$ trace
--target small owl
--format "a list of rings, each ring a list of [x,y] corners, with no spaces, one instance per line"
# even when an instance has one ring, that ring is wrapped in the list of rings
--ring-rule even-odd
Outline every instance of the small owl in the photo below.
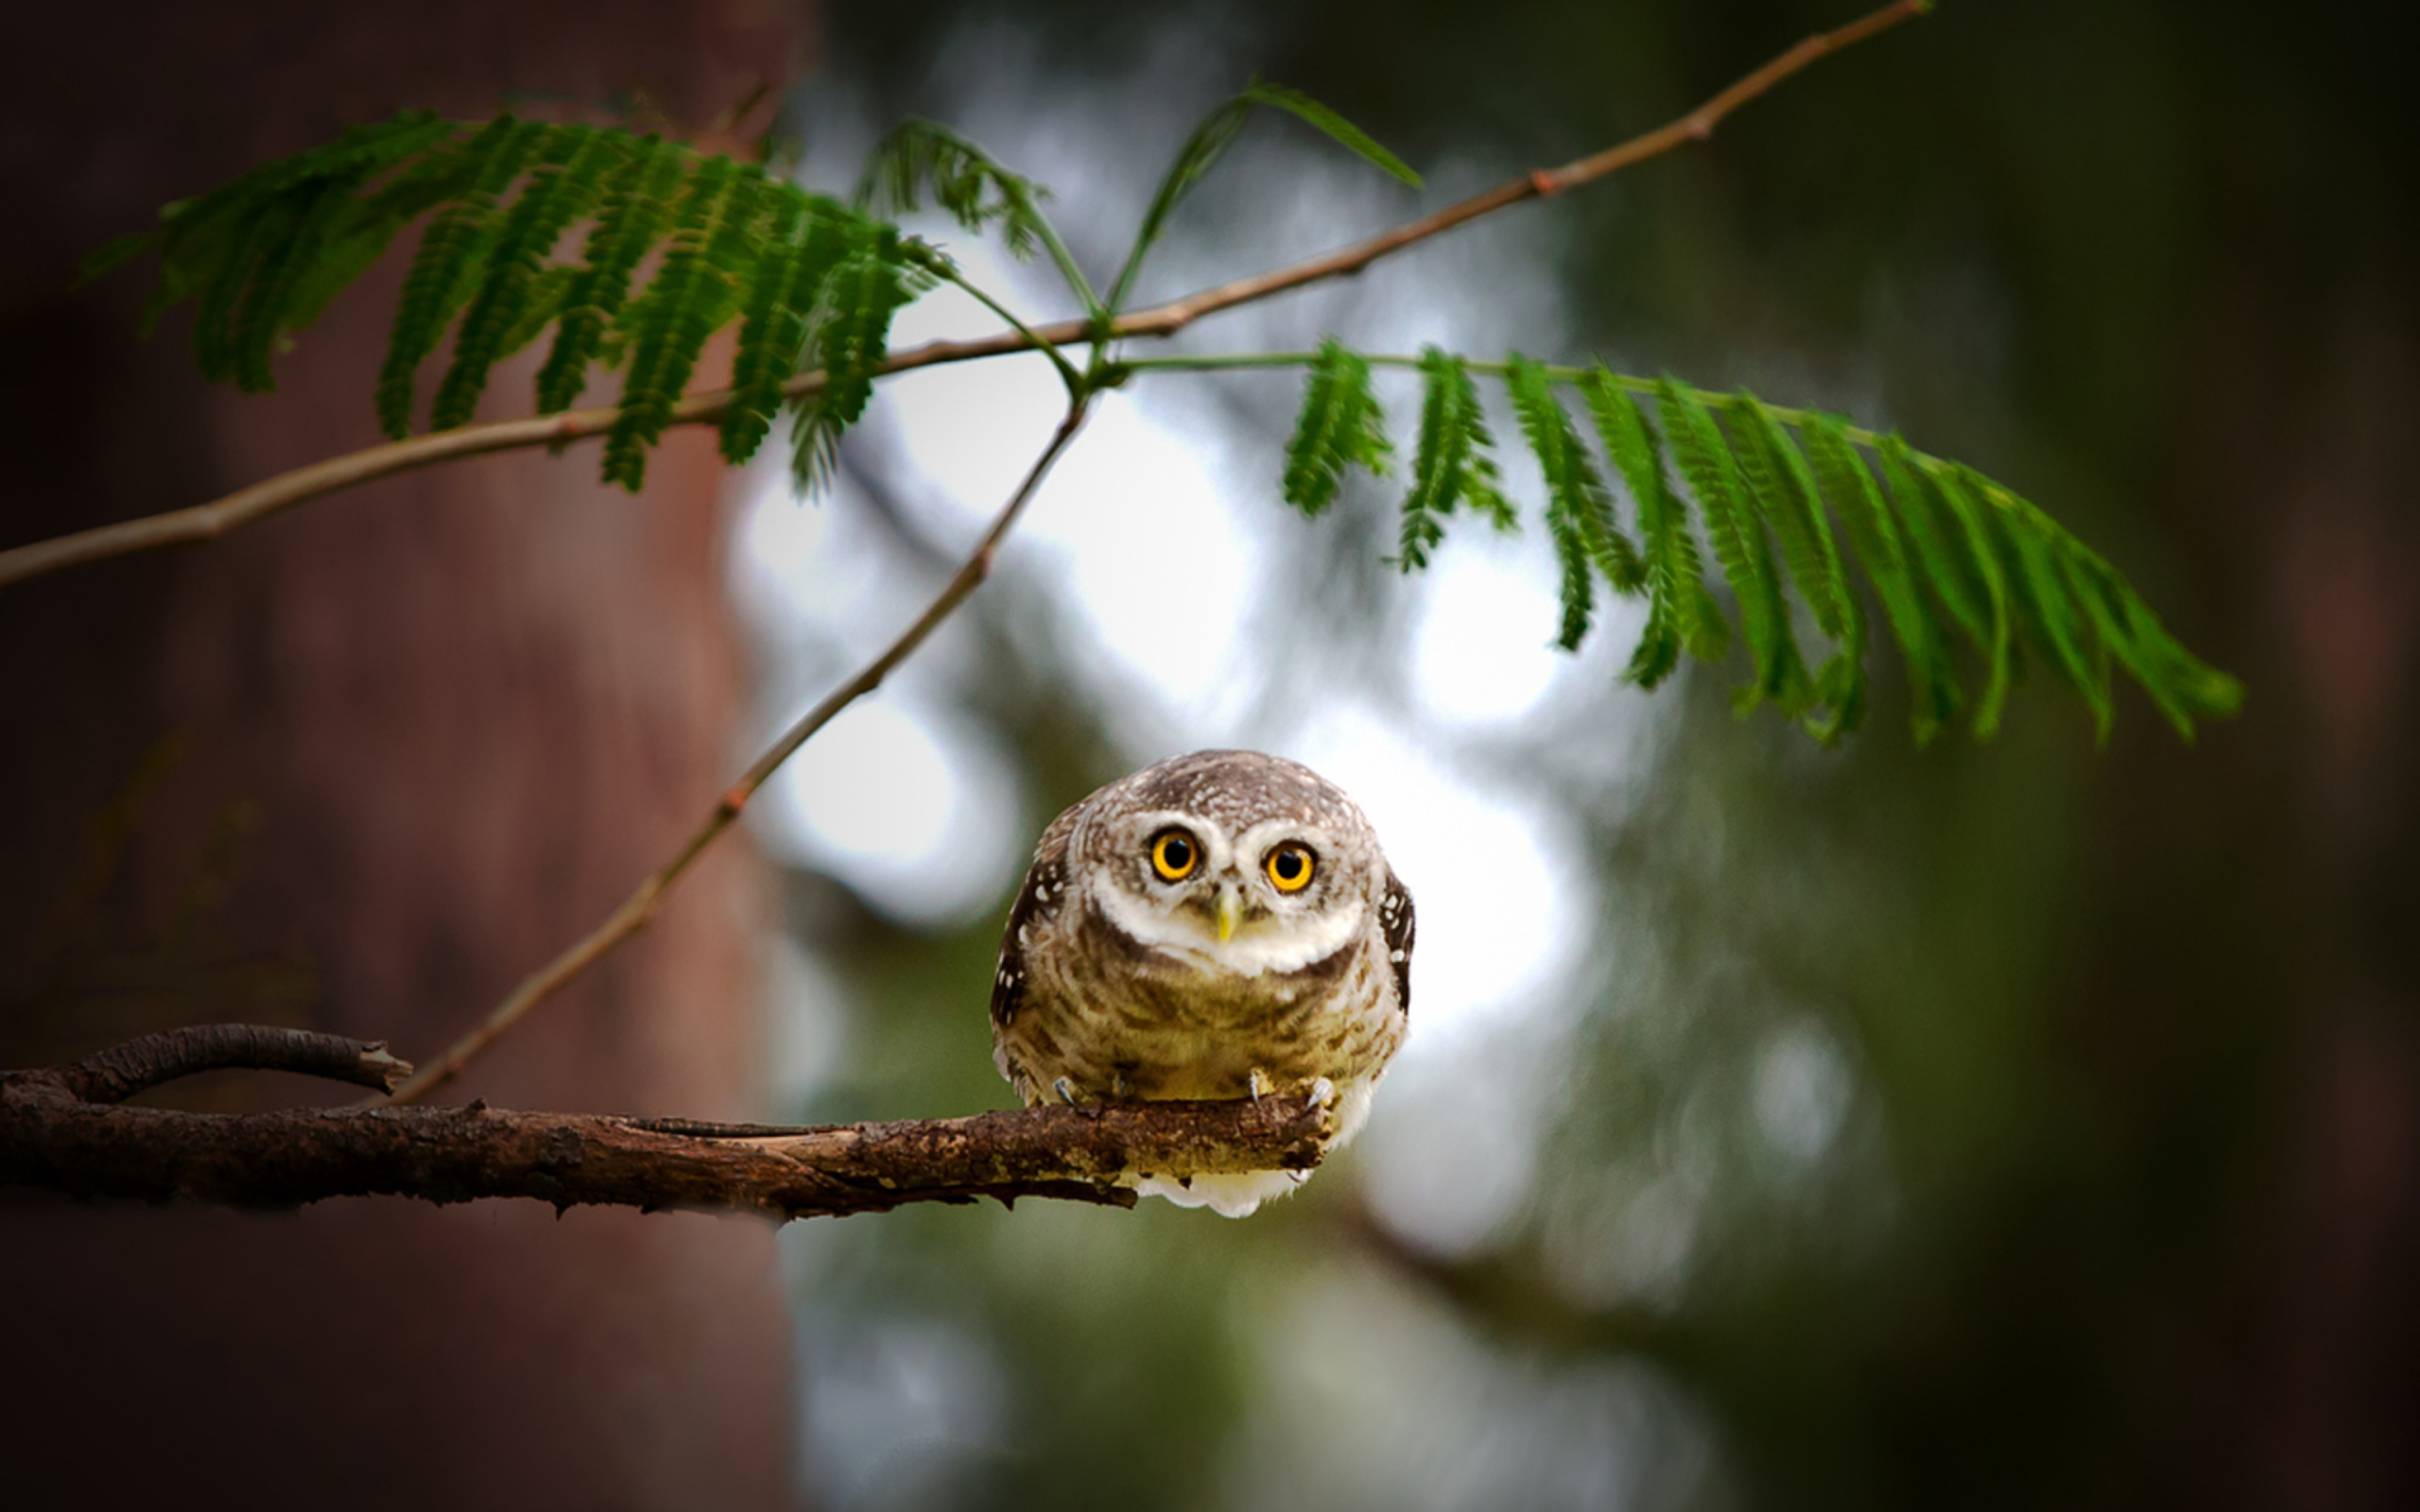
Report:
[[[1046,831],[1008,922],[991,1000],[995,1062],[1022,1100],[1227,1099],[1284,1091],[1336,1098],[1340,1146],[1364,1123],[1375,1084],[1406,1034],[1414,917],[1411,897],[1392,870],[1364,815],[1342,792],[1299,764],[1254,751],[1210,750],[1171,758],[1099,789],[1061,815]],[[1308,1175],[1281,1171],[1139,1179],[1139,1191],[1240,1217]]]

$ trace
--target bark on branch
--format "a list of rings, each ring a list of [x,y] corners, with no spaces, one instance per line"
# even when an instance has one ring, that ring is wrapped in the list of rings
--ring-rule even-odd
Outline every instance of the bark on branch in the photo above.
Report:
[[[93,1072],[95,1062],[167,1066],[179,1054],[172,1035],[150,1037],[78,1065],[0,1074],[0,1187],[42,1188],[79,1198],[183,1200],[247,1208],[287,1208],[339,1195],[393,1194],[443,1204],[485,1197],[530,1197],[563,1208],[584,1204],[755,1212],[782,1219],[885,1211],[911,1202],[1043,1196],[1132,1207],[1136,1195],[1117,1180],[1133,1173],[1178,1175],[1316,1166],[1334,1115],[1302,1098],[1038,1108],[958,1118],[795,1128],[467,1108],[322,1108],[233,1115],[117,1106],[106,1098],[129,1079]],[[192,1071],[247,1065],[299,1071],[295,1042],[317,1040],[321,1074],[361,1080],[340,1064],[379,1065],[382,1047],[330,1037],[220,1025],[182,1041],[213,1048],[145,1085]]]
[[[31,1074],[55,1076],[76,1098],[92,1103],[117,1103],[164,1082],[208,1071],[226,1069],[273,1070],[346,1082],[389,1092],[412,1073],[412,1066],[389,1053],[385,1041],[363,1041],[294,1028],[244,1024],[216,1024],[181,1028],[137,1038],[71,1066]]]

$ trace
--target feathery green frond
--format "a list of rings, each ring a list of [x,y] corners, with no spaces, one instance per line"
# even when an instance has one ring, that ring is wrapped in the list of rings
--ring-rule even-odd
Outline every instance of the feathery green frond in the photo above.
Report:
[[[157,230],[116,241],[85,263],[78,279],[90,279],[147,249],[160,252],[162,271],[142,320],[147,332],[163,311],[182,299],[194,298],[202,308],[194,335],[196,360],[206,377],[257,390],[270,387],[268,362],[284,334],[311,323],[325,301],[313,297],[319,269],[365,233],[353,208],[354,191],[412,155],[431,150],[457,129],[427,114],[415,113],[348,130],[338,141],[265,166],[211,193],[164,207]]]
[[[831,312],[821,328],[819,344],[826,377],[821,406],[843,426],[856,421],[871,396],[874,373],[888,354],[888,333],[894,315],[929,283],[903,260],[900,234],[889,226],[859,226],[845,260],[830,274],[825,302]]]
[[[590,212],[602,196],[610,174],[630,155],[631,140],[618,132],[562,127],[539,155],[528,182],[502,219],[488,259],[488,275],[468,303],[456,337],[453,358],[434,399],[430,427],[441,431],[469,421],[494,363],[529,341],[544,322],[525,332],[525,318],[544,270],[544,264],[572,222]],[[561,313],[560,287],[547,317]]]
[[[1871,473],[1834,418],[1812,413],[1800,421],[1800,432],[1822,492],[1844,524],[1852,549],[1881,599],[1887,622],[1902,649],[1911,689],[1913,733],[1919,746],[1927,745],[1954,715],[1962,700],[1958,681],[1939,630],[1913,577],[1898,527]]]
[[[2026,508],[2014,494],[1966,468],[1952,469],[1957,484],[1971,502],[1979,535],[1996,558],[2015,632],[2035,657],[2060,674],[2092,712],[2098,741],[2106,742],[2113,717],[2105,657],[2096,657],[2081,606],[2075,603],[2056,556],[2053,534],[2041,528],[2048,520]]]
[[[770,214],[768,253],[756,270],[735,356],[733,373],[734,403],[720,424],[721,454],[734,464],[748,460],[761,445],[784,402],[783,387],[800,369],[825,280],[847,249],[855,217],[828,197],[776,197]]]
[[[1760,699],[1772,701],[1793,717],[1806,709],[1814,696],[1789,622],[1789,612],[1761,524],[1750,502],[1727,439],[1697,393],[1667,376],[1657,382],[1659,419],[1679,470],[1705,513],[1716,556],[1734,591],[1754,671],[1754,681],[1742,691],[1737,705],[1743,713]]]
[[[596,359],[628,296],[631,276],[656,243],[668,214],[670,197],[683,180],[686,165],[680,149],[650,135],[637,140],[627,157],[610,172],[596,220],[585,241],[582,272],[566,295],[554,343],[536,379],[538,411],[550,414],[567,408],[581,395]]]
[[[566,263],[544,267],[527,282],[520,310],[511,325],[497,338],[495,355],[498,362],[526,349],[558,320],[581,269]]]
[[[908,242],[894,228],[860,222],[851,228],[849,244],[826,278],[821,306],[825,314],[813,337],[824,374],[823,386],[802,401],[793,422],[793,473],[799,491],[811,496],[830,481],[840,435],[859,419],[872,394],[874,375],[887,356],[889,327],[895,313],[930,284],[930,273],[916,266]]]
[[[1400,159],[1339,112],[1301,92],[1284,86],[1255,81],[1238,98],[1288,112],[1316,129],[1364,161],[1416,191],[1423,187],[1423,178]]]
[[[1833,744],[1862,723],[1864,628],[1861,610],[1847,581],[1814,475],[1791,437],[1754,395],[1743,391],[1735,403],[1733,426],[1736,455],[1753,504],[1781,547],[1782,559],[1822,632],[1835,642],[1836,651],[1814,675],[1814,696],[1830,713],[1810,723],[1810,730],[1823,744]]]
[[[1495,444],[1477,388],[1461,360],[1432,345],[1423,350],[1420,359],[1424,394],[1411,486],[1402,505],[1399,563],[1406,573],[1427,566],[1431,551],[1443,540],[1444,519],[1465,503],[1504,530],[1517,524],[1517,515],[1500,490],[1498,472],[1492,452]]]
[[[630,358],[618,413],[606,442],[603,476],[635,492],[642,486],[648,451],[660,439],[708,337],[733,316],[739,298],[732,277],[718,263],[729,260],[725,245],[742,233],[761,207],[762,169],[718,157],[706,160],[692,176],[672,219],[668,246],[656,274],[644,292],[627,305],[618,323],[630,335]]]
[[[1106,308],[1113,312],[1122,311],[1146,256],[1161,235],[1170,215],[1232,146],[1255,108],[1267,105],[1292,113],[1378,167],[1416,188],[1421,180],[1401,161],[1327,107],[1285,87],[1256,82],[1208,112],[1179,147],[1139,224],[1131,249],[1112,288]]]
[[[1671,489],[1656,452],[1653,436],[1634,398],[1622,390],[1600,363],[1581,383],[1602,445],[1633,498],[1638,518],[1650,606],[1649,621],[1626,675],[1641,687],[1653,688],[1674,670],[1685,649],[1708,662],[1720,662],[1728,648],[1728,627],[1703,582],[1703,569],[1684,503]]]
[[[1050,190],[1003,166],[979,146],[949,128],[929,120],[910,117],[892,129],[873,150],[854,199],[861,210],[888,209],[902,214],[917,210],[927,188],[940,208],[969,231],[978,233],[996,223],[1006,249],[1018,260],[1027,260],[1052,236],[1040,206],[1051,198]]]
[[[789,381],[810,352],[827,369],[831,392],[807,428],[826,446],[861,412],[897,306],[929,285],[934,252],[830,198],[768,179],[760,167],[618,129],[498,120],[469,127],[421,112],[349,131],[337,143],[266,165],[210,194],[165,208],[158,231],[113,245],[89,266],[95,272],[150,248],[162,255],[147,318],[182,299],[196,301],[195,350],[204,376],[264,389],[284,335],[308,323],[415,221],[427,221],[396,307],[375,398],[382,431],[396,437],[411,428],[418,367],[451,338],[451,354],[433,401],[430,424],[446,429],[470,421],[498,362],[554,330],[537,382],[539,409],[551,414],[577,403],[599,366],[627,368],[604,457],[606,478],[635,489],[715,331],[742,322],[733,378],[740,396],[723,422],[725,453],[744,457],[760,445]],[[584,223],[576,255],[559,261],[558,244]],[[844,258],[856,268],[845,288],[830,277]],[[661,259],[642,289],[632,280],[650,258]],[[1019,180],[1010,187],[1025,204],[1040,193]]]
[[[1283,497],[1307,517],[1319,515],[1335,501],[1347,468],[1355,466],[1383,476],[1392,450],[1383,429],[1384,416],[1373,389],[1369,363],[1330,337],[1323,340],[1307,370],[1304,401],[1287,450],[1282,481]]]
[[[1619,592],[1636,592],[1647,584],[1646,565],[1614,521],[1610,499],[1587,452],[1542,366],[1515,352],[1507,357],[1507,385],[1517,421],[1543,472],[1547,491],[1546,523],[1562,568],[1562,620],[1556,643],[1565,650],[1576,649],[1585,635],[1593,611],[1592,568]]]
[[[557,129],[541,123],[520,122],[508,114],[488,125],[465,150],[477,163],[465,191],[440,210],[429,225],[405,281],[376,390],[376,406],[381,430],[393,439],[410,433],[417,367],[438,346],[446,322],[475,287],[493,233],[497,201],[554,136]]]
[[[1982,584],[1986,635],[1977,637],[1986,663],[1986,683],[1977,704],[1974,728],[1978,739],[1987,739],[1996,733],[2008,694],[2019,672],[2015,625],[2005,566],[1994,543],[1987,505],[1970,494],[1964,480],[1954,468],[1918,468],[1914,483],[1917,495],[1930,493],[1956,523],[1961,540],[1947,549],[1964,548],[1961,563]]]
[[[1989,636],[1989,610],[1983,592],[1943,516],[1933,490],[1927,486],[1916,458],[1902,438],[1894,433],[1881,438],[1877,451],[1889,493],[1904,535],[1915,546],[1914,562],[1924,582],[1972,641],[1984,644]]]
[[[2176,642],[2119,575],[2081,544],[2072,543],[2062,557],[2077,596],[2107,649],[2146,690],[2183,739],[2192,740],[2196,718],[2230,717],[2239,711],[2244,692],[2238,680],[2205,664]]]
[[[1868,626],[1854,575],[1861,567],[1908,666],[1916,739],[1928,741],[1967,701],[1952,635],[1970,641],[1981,664],[1972,725],[1988,738],[2028,655],[2078,693],[2104,739],[2113,720],[2112,666],[2125,668],[2182,734],[2239,707],[2243,690],[2180,645],[2118,574],[2033,505],[1991,478],[1819,414],[1589,369],[1547,368],[1520,355],[1479,365],[1430,346],[1416,358],[1365,356],[1329,338],[1312,354],[1134,359],[1089,375],[1060,362],[1072,393],[1151,367],[1305,366],[1305,402],[1286,451],[1284,496],[1311,516],[1332,506],[1351,467],[1384,473],[1392,454],[1371,376],[1374,363],[1415,368],[1423,384],[1418,446],[1402,508],[1399,564],[1408,572],[1430,562],[1451,515],[1464,507],[1513,529],[1474,373],[1499,371],[1546,482],[1545,524],[1562,570],[1560,644],[1576,648],[1593,618],[1597,580],[1648,596],[1648,622],[1626,676],[1652,687],[1687,655],[1720,660],[1731,637],[1676,477],[1703,509],[1718,569],[1734,593],[1754,672],[1740,707],[1769,700],[1827,742],[1855,727],[1862,706]],[[157,229],[96,252],[86,277],[155,250],[161,266],[145,318],[191,299],[196,359],[207,378],[266,389],[275,353],[417,221],[426,225],[404,282],[375,396],[382,429],[400,436],[411,426],[418,367],[451,339],[430,421],[446,428],[470,420],[498,361],[554,331],[536,386],[542,411],[567,408],[604,366],[627,369],[604,453],[606,478],[635,490],[715,332],[738,326],[720,446],[733,462],[754,454],[794,386],[793,464],[806,488],[823,481],[886,365],[893,316],[937,279],[963,280],[942,253],[839,202],[767,178],[760,168],[621,129],[500,119],[480,125],[399,115],[164,209]],[[926,193],[970,229],[998,227],[1017,253],[1046,248],[1094,317],[1103,313],[1038,208],[1047,194],[946,129],[914,121],[885,141],[860,194],[908,208]],[[1417,178],[1336,113],[1294,92],[1257,83],[1206,117],[1180,151],[1148,213],[1115,292],[1120,302],[1168,216],[1262,105],[1288,112],[1408,183]],[[1613,470],[1637,512],[1635,545],[1616,521],[1616,500],[1557,390],[1578,387]],[[1792,632],[1792,591],[1835,651],[1810,678]],[[584,224],[578,254],[558,260],[558,244]]]

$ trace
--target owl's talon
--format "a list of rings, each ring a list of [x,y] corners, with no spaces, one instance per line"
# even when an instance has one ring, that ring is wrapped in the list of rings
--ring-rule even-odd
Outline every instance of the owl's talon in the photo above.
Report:
[[[1272,1094],[1276,1091],[1274,1082],[1265,1071],[1257,1067],[1253,1067],[1248,1074],[1248,1087],[1251,1099],[1257,1104],[1264,1096]]]
[[[1334,1106],[1337,1098],[1336,1089],[1331,1079],[1325,1076],[1321,1076],[1314,1079],[1307,1091],[1307,1108],[1315,1111]]]
[[[1067,1076],[1062,1076],[1053,1081],[1052,1090],[1062,1102],[1087,1119],[1098,1119],[1103,1111],[1103,1105],[1099,1100],[1086,1097],[1080,1093]]]

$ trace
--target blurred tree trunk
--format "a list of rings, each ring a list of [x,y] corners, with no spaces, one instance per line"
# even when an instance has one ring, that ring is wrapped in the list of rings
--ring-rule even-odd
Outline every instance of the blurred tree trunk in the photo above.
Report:
[[[719,468],[706,436],[668,443],[641,499],[598,487],[592,455],[507,456],[386,481],[202,548],[37,582],[0,600],[0,1062],[28,1064],[166,1023],[264,1017],[389,1040],[408,1058],[427,1056],[605,910],[680,837],[728,775],[744,668],[720,588]],[[774,1505],[789,1487],[788,1336],[769,1228],[747,1220],[356,1202],[283,1217],[95,1209],[0,1198],[0,1282],[13,1321],[0,1397],[0,1447],[13,1504]],[[409,105],[476,116],[517,103],[596,117],[622,92],[690,129],[792,72],[807,33],[795,6],[634,3],[316,7],[46,9],[15,28],[26,71],[0,112],[0,172],[16,226],[0,257],[0,346],[12,482],[0,530],[9,543],[202,500],[300,462],[375,441],[368,402],[398,259],[281,361],[274,398],[202,391],[175,320],[147,346],[133,335],[138,276],[70,293],[77,256],[253,163]],[[510,1105],[733,1117],[753,1110],[753,933],[766,901],[759,867],[734,845],[706,865],[641,939],[504,1043],[458,1090]],[[230,1108],[324,1092],[233,1077],[171,1094]],[[508,375],[498,412],[527,404]]]

